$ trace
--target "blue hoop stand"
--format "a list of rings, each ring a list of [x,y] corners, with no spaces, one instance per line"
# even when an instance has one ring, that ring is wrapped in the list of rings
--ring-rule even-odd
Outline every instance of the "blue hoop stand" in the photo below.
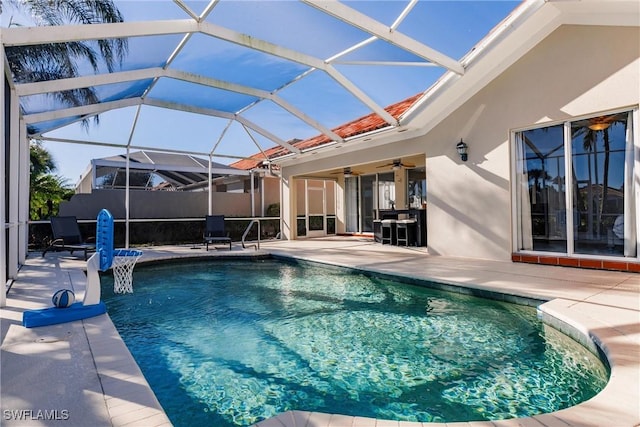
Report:
[[[114,257],[113,240],[114,226],[113,218],[109,211],[102,209],[98,215],[97,222],[96,238],[97,242],[95,254],[91,256],[87,262],[87,283],[83,302],[75,303],[66,308],[51,307],[37,310],[28,310],[23,313],[23,326],[28,328],[62,323],[89,318],[106,313],[106,305],[100,299],[100,281],[98,270],[104,271],[111,267]]]

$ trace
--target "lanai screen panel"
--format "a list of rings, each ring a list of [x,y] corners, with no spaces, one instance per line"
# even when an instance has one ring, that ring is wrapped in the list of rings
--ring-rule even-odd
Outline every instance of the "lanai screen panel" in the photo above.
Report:
[[[123,16],[123,23],[81,27],[60,17],[56,25],[73,25],[60,32],[39,29],[30,33],[19,32],[19,26],[48,25],[45,21],[32,20],[28,10],[11,10],[3,3],[2,26],[11,30],[3,41],[22,109],[31,134],[36,136],[111,110],[146,105],[215,117],[237,123],[247,130],[246,141],[250,145],[258,140],[292,149],[286,142],[322,134],[335,141],[334,128],[364,115],[377,114],[390,126],[398,126],[397,119],[386,112],[384,107],[425,91],[446,72],[464,73],[459,61],[492,28],[514,9],[518,2],[396,1],[355,2],[291,1],[243,1],[227,0],[207,2],[117,1],[113,3]],[[31,73],[16,66],[20,52],[29,54],[34,67],[39,59],[34,55],[48,46],[78,43],[98,53],[98,61],[92,65],[81,53],[72,58],[73,67],[67,69],[53,68],[51,73]],[[109,66],[100,58],[98,40],[117,40],[125,44],[124,55]],[[209,148],[198,152],[216,151],[218,147],[237,147],[242,144],[219,143],[228,135],[217,126],[207,137]],[[136,130],[132,145],[144,146],[143,141],[153,139]],[[181,139],[180,149],[186,150],[185,141],[204,139],[198,135]],[[67,96],[72,91],[79,93],[75,98]],[[245,143],[242,156],[248,155]]]

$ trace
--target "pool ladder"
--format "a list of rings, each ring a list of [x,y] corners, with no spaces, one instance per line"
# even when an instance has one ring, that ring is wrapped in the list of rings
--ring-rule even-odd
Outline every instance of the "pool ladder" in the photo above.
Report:
[[[246,248],[245,243],[245,239],[251,229],[253,225],[257,223],[258,226],[257,231],[258,233],[257,244],[253,244],[253,245],[256,251],[260,248],[260,238],[261,232],[260,221],[257,219],[253,219],[249,224],[243,234],[241,243],[243,248]]]

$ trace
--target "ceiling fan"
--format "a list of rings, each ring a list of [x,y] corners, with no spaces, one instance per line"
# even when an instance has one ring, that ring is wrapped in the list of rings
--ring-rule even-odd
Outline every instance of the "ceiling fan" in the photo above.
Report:
[[[405,163],[402,162],[401,159],[395,159],[390,163],[385,164],[377,167],[380,168],[385,168],[391,166],[393,170],[396,170],[401,168],[402,167],[411,168],[415,167],[415,164]]]
[[[361,174],[360,172],[352,171],[350,167],[345,167],[342,172],[335,172],[331,174],[343,174],[345,178],[346,177],[357,176]]]

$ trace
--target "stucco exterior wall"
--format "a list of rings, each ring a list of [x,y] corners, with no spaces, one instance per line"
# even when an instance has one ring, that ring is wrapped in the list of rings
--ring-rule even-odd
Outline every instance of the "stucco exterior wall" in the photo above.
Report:
[[[278,177],[264,177],[264,207],[265,211],[271,204],[280,203],[280,183]]]
[[[640,30],[635,27],[585,26],[565,25],[557,29],[423,136],[402,140],[396,135],[391,143],[368,147],[362,143],[357,151],[344,146],[336,156],[319,156],[315,159],[301,160],[282,169],[286,178],[311,172],[424,153],[427,179],[427,238],[429,254],[501,260],[510,260],[512,250],[511,169],[510,135],[515,130],[543,123],[557,123],[583,115],[591,115],[613,109],[637,107],[640,102]],[[461,162],[454,145],[462,139],[469,144],[469,160]],[[344,232],[344,192],[341,188],[338,206],[338,232]],[[284,191],[281,197],[294,206],[294,191]],[[282,209],[286,220],[295,223],[290,211]]]
[[[579,116],[638,104],[640,100],[639,29],[627,27],[562,26],[442,122],[423,138],[427,158],[426,163],[428,190],[428,241],[430,254],[504,260],[510,259],[512,245],[510,183],[510,131],[536,124],[562,121]],[[461,137],[469,146],[469,158],[467,163],[460,162],[454,147]]]
[[[197,218],[207,216],[208,192],[178,192],[144,191],[131,191],[130,200],[130,218],[134,219],[139,218],[149,219],[160,218]],[[116,219],[125,218],[125,190],[95,190],[90,194],[75,194],[70,201],[61,203],[60,208],[60,215],[73,215],[80,219],[95,219],[99,211],[104,208],[109,210]],[[213,193],[212,208],[212,214],[222,214],[226,216],[247,217],[251,215],[250,194],[246,193]]]

